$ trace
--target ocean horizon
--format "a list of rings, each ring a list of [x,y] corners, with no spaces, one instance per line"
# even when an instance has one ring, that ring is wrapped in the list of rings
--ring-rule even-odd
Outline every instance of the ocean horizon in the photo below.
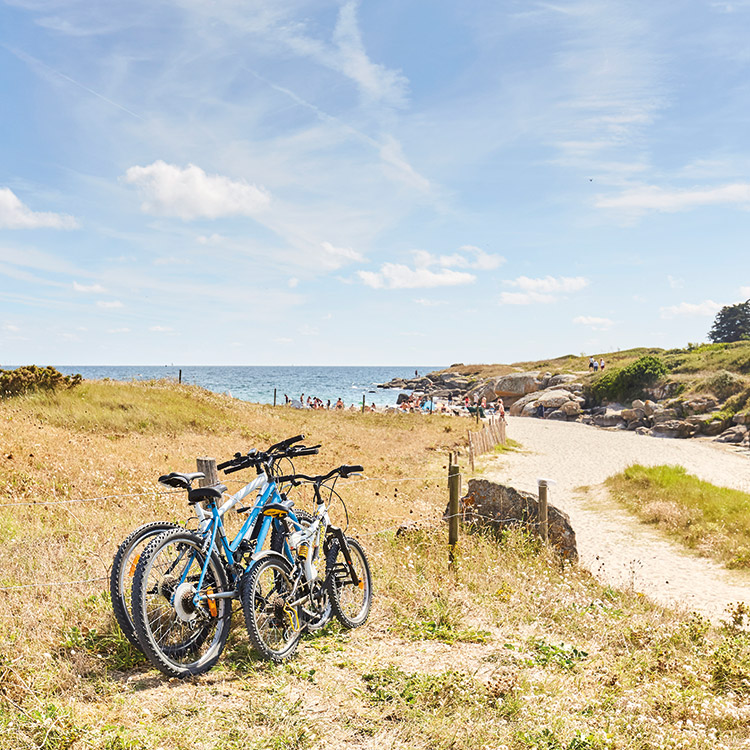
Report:
[[[144,366],[132,365],[122,366],[102,365],[96,366],[52,365],[65,375],[80,373],[85,380],[111,379],[124,382],[163,379],[178,380],[181,372],[183,383],[196,385],[218,393],[226,393],[245,401],[269,404],[274,403],[274,389],[276,389],[276,404],[285,404],[285,396],[298,400],[303,395],[321,398],[325,402],[330,399],[332,404],[340,397],[348,408],[352,404],[361,405],[363,395],[368,406],[373,403],[377,406],[395,405],[399,391],[395,389],[380,389],[375,386],[396,377],[411,378],[417,372],[421,375],[445,367],[440,365],[428,366],[242,366]]]

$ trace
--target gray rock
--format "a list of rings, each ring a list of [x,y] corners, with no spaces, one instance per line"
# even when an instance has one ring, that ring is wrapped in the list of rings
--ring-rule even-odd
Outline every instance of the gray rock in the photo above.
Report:
[[[560,389],[551,389],[541,393],[538,398],[538,402],[546,408],[557,408],[572,400],[573,396],[569,391]]]
[[[569,418],[574,418],[579,416],[581,408],[579,402],[575,400],[571,400],[560,407],[560,411],[561,411]]]
[[[653,413],[653,418],[655,426],[660,423],[669,422],[673,421],[679,417],[676,410],[672,408],[662,408]]]
[[[685,414],[690,415],[703,414],[715,410],[718,406],[718,401],[714,396],[708,395],[702,395],[690,399],[683,402],[682,406]]]
[[[735,443],[741,443],[745,438],[748,433],[748,428],[744,425],[737,425],[730,428],[714,439],[716,442]]]
[[[525,404],[519,416],[526,417],[535,417],[537,413],[538,406],[536,400],[534,400]]]
[[[750,413],[741,413],[739,414],[735,414],[732,418],[733,423],[736,424],[745,425],[750,424]]]
[[[542,385],[539,372],[522,372],[520,373],[513,373],[499,377],[494,380],[495,396],[506,400],[516,398],[516,399],[541,389]]]
[[[567,421],[567,416],[565,412],[560,409],[557,409],[547,414],[545,418],[547,419],[561,421]]]
[[[635,409],[644,409],[645,411],[645,404],[642,400],[638,399],[637,399],[632,402],[632,408]]]
[[[526,529],[532,534],[539,536],[539,524],[538,499],[535,495],[506,486],[479,479],[469,479],[467,493],[460,501],[459,510],[464,527],[482,529],[491,528],[498,532],[505,528],[516,526]],[[548,524],[550,545],[564,558],[574,562],[578,559],[575,535],[568,516],[553,505],[548,504]],[[449,512],[446,507],[446,517]]]
[[[608,409],[602,414],[595,414],[592,418],[592,422],[599,427],[616,427],[620,425],[626,426],[620,412],[614,411]]]
[[[638,435],[648,435],[651,433],[650,432],[649,428],[645,427],[638,427],[634,432]]]
[[[651,430],[652,436],[678,438],[687,438],[692,436],[696,430],[695,426],[686,421],[675,419],[661,421],[654,424]]]
[[[509,412],[511,416],[528,416],[522,413],[528,404],[535,404],[538,398],[538,393],[533,392],[514,401],[510,407]]]
[[[630,409],[625,409],[621,412],[622,418],[629,422],[634,421],[639,421],[644,419],[646,415],[645,410],[641,408],[632,408]]]
[[[576,380],[578,376],[568,373],[563,373],[552,376],[547,383],[547,387],[552,387],[561,385],[569,383]]]

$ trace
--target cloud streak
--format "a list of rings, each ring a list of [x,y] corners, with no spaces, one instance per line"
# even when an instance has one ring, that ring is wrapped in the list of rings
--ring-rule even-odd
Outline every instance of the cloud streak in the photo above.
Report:
[[[677,305],[661,307],[660,314],[663,319],[669,319],[686,316],[699,316],[703,317],[714,316],[722,307],[722,305],[711,300],[707,300],[697,303],[683,302]]]
[[[649,185],[628,189],[615,196],[600,196],[595,203],[597,208],[615,209],[639,213],[653,211],[669,213],[686,211],[701,207],[721,205],[735,205],[745,208],[750,207],[750,183],[735,183],[718,187],[706,187],[678,190],[671,190]]]

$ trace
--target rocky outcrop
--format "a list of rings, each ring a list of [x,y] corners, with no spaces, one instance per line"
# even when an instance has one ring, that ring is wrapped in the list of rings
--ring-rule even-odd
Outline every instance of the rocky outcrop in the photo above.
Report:
[[[463,525],[468,528],[490,529],[499,532],[508,527],[521,527],[533,535],[539,536],[539,518],[538,499],[535,495],[481,479],[471,479],[468,483],[467,493],[460,501],[459,509]],[[548,530],[550,544],[563,558],[575,562],[578,558],[575,534],[568,516],[550,503],[548,507]]]

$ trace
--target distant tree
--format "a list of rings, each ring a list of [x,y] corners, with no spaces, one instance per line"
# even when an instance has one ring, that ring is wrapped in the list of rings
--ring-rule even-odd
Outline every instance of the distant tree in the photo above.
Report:
[[[723,307],[717,314],[708,337],[715,343],[722,343],[733,342],[745,339],[750,339],[750,299],[742,303]]]

